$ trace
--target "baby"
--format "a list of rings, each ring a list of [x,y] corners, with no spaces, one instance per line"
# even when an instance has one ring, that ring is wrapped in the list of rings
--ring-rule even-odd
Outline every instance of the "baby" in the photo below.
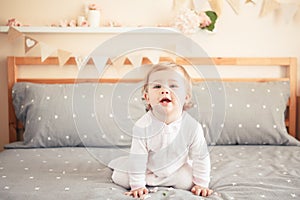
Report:
[[[131,190],[125,194],[136,198],[142,197],[149,192],[146,186],[165,186],[188,190],[199,196],[209,196],[213,191],[209,189],[210,173],[210,159],[206,143],[201,125],[185,111],[192,106],[191,99],[192,93],[191,89],[192,85],[190,76],[182,66],[172,63],[161,63],[153,66],[146,76],[143,91],[143,96],[147,104],[147,113],[142,116],[135,124],[133,128],[133,138],[129,157],[118,159],[118,166],[127,163],[128,167],[128,171],[122,171],[115,168],[113,172],[112,178],[115,183]]]

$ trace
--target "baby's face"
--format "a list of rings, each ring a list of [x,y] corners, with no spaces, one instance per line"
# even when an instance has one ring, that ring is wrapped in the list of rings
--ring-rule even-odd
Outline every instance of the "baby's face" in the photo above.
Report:
[[[145,96],[147,102],[151,105],[152,109],[156,109],[164,112],[165,114],[170,115],[174,113],[182,112],[183,106],[188,97],[187,96],[186,86],[184,76],[182,72],[177,70],[177,71],[170,69],[171,70],[158,71],[151,74],[149,78],[148,88],[148,92]]]

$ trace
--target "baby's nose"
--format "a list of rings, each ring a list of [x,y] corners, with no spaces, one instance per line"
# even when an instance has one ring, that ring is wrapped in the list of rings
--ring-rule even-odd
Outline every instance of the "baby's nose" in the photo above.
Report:
[[[169,90],[168,90],[164,88],[161,90],[161,94],[169,94]]]

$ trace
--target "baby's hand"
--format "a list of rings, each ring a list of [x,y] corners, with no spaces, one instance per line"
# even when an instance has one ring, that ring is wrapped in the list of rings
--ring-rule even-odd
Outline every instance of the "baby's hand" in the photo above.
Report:
[[[144,195],[148,194],[148,189],[144,187],[143,188],[135,189],[137,190],[132,190],[128,192],[125,192],[125,195],[129,196],[133,196],[135,198],[143,198]]]
[[[214,191],[208,188],[206,188],[196,185],[192,187],[191,192],[196,195],[199,196],[203,196],[205,197],[211,195],[213,192]]]

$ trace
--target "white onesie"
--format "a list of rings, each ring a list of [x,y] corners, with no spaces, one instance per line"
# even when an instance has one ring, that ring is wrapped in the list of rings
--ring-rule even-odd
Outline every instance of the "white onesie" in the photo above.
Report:
[[[208,187],[210,179],[210,160],[206,142],[204,137],[202,128],[200,124],[186,112],[184,111],[181,118],[167,125],[163,122],[159,120],[149,111],[137,121],[133,129],[133,135],[131,148],[129,157],[123,157],[111,162],[109,166],[114,168],[113,181],[125,187],[129,184],[129,185],[132,190],[144,187],[150,184],[146,181],[154,179],[146,176],[153,176],[158,180],[157,184],[167,182],[170,184],[170,177],[177,172],[181,168],[187,164],[192,164],[192,170],[190,170],[192,179],[191,184],[195,184],[204,187]],[[128,181],[130,182],[124,185],[124,175],[129,176]],[[180,181],[186,177],[176,177],[173,181]],[[156,184],[153,180],[150,185]],[[118,183],[121,178],[123,183]],[[122,170],[125,174],[120,173]],[[167,181],[161,181],[165,179]]]

